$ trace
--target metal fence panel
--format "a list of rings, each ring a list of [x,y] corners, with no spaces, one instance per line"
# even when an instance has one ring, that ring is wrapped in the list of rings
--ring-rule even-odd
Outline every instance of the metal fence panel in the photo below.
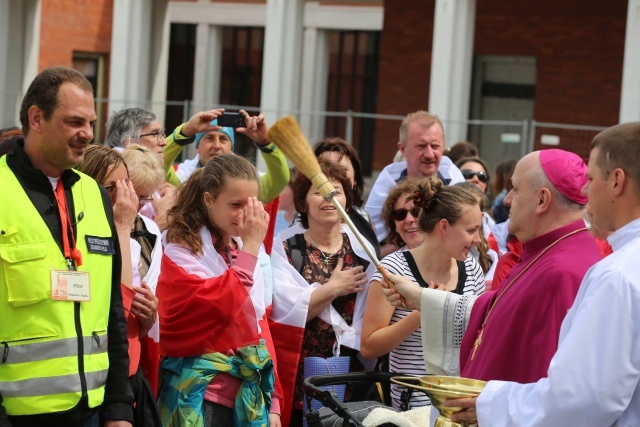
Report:
[[[574,152],[583,157],[588,157],[590,140],[606,126],[588,126],[531,121],[481,120],[454,121],[443,119],[445,130],[450,126],[467,126],[468,141],[478,146],[480,155],[489,165],[492,170],[501,161],[507,158],[518,159],[535,149],[555,147]],[[281,110],[265,111],[255,106],[222,105],[218,107],[234,110],[244,109],[251,114],[262,112],[278,117],[292,113],[303,125],[312,144],[328,135],[341,137],[353,144],[359,151],[365,175],[371,175],[375,150],[373,129],[380,120],[396,122],[398,127],[405,116],[397,115],[363,113],[348,111],[343,112],[321,111]],[[165,125],[168,130],[187,120],[193,113],[214,107],[207,105],[202,105],[189,100],[178,101],[116,100],[98,98],[95,102],[104,104],[103,117],[99,117],[96,136],[102,139],[102,132],[108,116],[116,107],[121,108],[137,106],[157,111],[164,111]],[[255,151],[252,143],[239,134],[236,143],[236,151],[251,158],[255,158]],[[0,106],[14,106],[19,94],[11,92],[2,92],[0,96]],[[4,117],[0,117],[0,128],[15,125],[13,111],[4,111]],[[458,141],[448,141],[449,146]]]
[[[479,149],[479,156],[488,163],[491,172],[502,161],[509,158],[518,159],[528,153],[528,124],[527,120],[521,121],[495,120],[468,120],[468,140],[476,145]]]
[[[529,142],[529,151],[550,148],[558,148],[575,153],[584,158],[588,158],[590,143],[594,136],[606,128],[605,126],[597,126],[575,125],[532,121]]]

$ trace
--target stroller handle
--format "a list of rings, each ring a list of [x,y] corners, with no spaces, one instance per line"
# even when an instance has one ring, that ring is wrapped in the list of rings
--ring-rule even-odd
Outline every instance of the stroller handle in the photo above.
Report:
[[[389,383],[392,378],[405,375],[403,374],[378,371],[370,371],[368,372],[352,372],[341,374],[315,375],[305,379],[303,383],[303,388],[307,394],[315,398],[314,396],[322,394],[325,390],[320,389],[319,387],[323,386],[356,382],[363,382],[367,383],[376,382],[382,382]]]
[[[352,383],[390,383],[392,378],[397,377],[406,376],[406,374],[377,371],[367,371],[363,372],[354,372],[339,374],[313,375],[303,380],[303,388],[307,396],[308,401],[314,399],[320,402],[326,407],[330,408],[338,417],[342,418],[346,422],[342,425],[347,426],[361,427],[363,423],[350,413],[346,405],[338,399],[337,395],[334,391],[320,388],[319,387],[339,384]]]

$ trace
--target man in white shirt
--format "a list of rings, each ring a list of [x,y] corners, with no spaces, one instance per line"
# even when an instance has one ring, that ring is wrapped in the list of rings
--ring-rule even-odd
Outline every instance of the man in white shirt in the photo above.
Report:
[[[612,127],[598,134],[593,140],[588,168],[588,181],[582,191],[588,196],[588,204],[594,226],[614,234],[607,238],[614,252],[591,268],[586,274],[574,304],[565,318],[561,328],[558,349],[551,362],[547,377],[530,384],[496,381],[490,381],[478,398],[448,400],[447,405],[468,408],[454,415],[453,420],[458,422],[477,418],[480,427],[499,426],[579,426],[583,427],[624,426],[640,426],[640,278],[637,265],[640,260],[640,121]]]
[[[378,240],[383,241],[387,235],[384,223],[381,217],[382,206],[390,189],[397,183],[409,177],[423,178],[436,175],[447,185],[452,185],[465,180],[459,169],[444,155],[445,139],[443,125],[438,116],[424,111],[418,111],[408,115],[403,121],[399,130],[399,140],[397,144],[399,150],[406,160],[388,165],[381,172],[373,186],[364,209],[371,215]],[[383,250],[383,256],[396,249],[387,248],[387,251]]]

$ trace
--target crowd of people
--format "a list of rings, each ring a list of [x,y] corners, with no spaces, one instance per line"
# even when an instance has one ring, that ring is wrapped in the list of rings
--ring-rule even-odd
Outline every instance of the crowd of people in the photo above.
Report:
[[[62,66],[42,70],[30,85],[20,109],[21,126],[0,131],[0,259],[0,344],[0,427],[47,426],[273,426],[303,426],[305,372],[338,359],[346,372],[380,370],[415,376],[434,374],[459,376],[489,381],[479,397],[448,401],[449,405],[464,408],[453,417],[462,423],[477,419],[480,426],[632,426],[640,424],[640,333],[635,321],[640,314],[640,283],[633,272],[640,246],[640,123],[619,124],[602,132],[593,139],[588,166],[578,155],[555,148],[533,152],[518,160],[506,159],[491,172],[473,144],[463,141],[446,150],[444,126],[437,116],[423,110],[408,114],[399,128],[398,158],[381,171],[365,203],[363,170],[355,148],[341,138],[325,138],[313,147],[322,171],[336,190],[333,202],[325,199],[307,176],[290,169],[281,150],[267,138],[269,127],[263,116],[240,111],[246,125],[236,128],[218,126],[223,108],[200,112],[168,133],[151,111],[131,107],[110,114],[105,141],[92,141],[96,116],[91,85],[79,72]],[[392,384],[387,404],[401,411],[431,405],[427,396]],[[234,150],[236,131],[251,138],[267,164],[264,175]],[[345,402],[371,397],[368,386],[348,385]],[[195,144],[197,157],[174,164],[188,144]],[[346,225],[334,202],[342,205],[355,229]],[[376,253],[385,269],[378,271],[367,253]]]

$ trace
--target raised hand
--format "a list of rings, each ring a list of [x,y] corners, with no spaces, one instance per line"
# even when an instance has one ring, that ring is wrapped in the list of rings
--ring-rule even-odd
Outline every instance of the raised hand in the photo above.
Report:
[[[446,285],[439,283],[437,283],[432,280],[429,283],[428,288],[438,290],[446,290]]]
[[[255,197],[250,197],[247,202],[246,211],[239,210],[237,219],[239,234],[243,243],[243,250],[257,256],[260,247],[266,235],[269,221],[269,214],[265,211],[262,203]]]
[[[132,183],[126,180],[119,180],[115,183],[116,187],[116,199],[113,206],[114,222],[117,230],[128,235],[131,231],[133,229],[139,206],[139,201]]]
[[[155,198],[152,202],[156,216],[154,220],[161,231],[165,230],[167,227],[167,211],[172,208],[175,203],[176,189],[172,184],[165,182],[158,187],[158,193],[161,198]]]
[[[246,135],[255,141],[260,145],[267,145],[268,143],[266,135],[269,128],[265,120],[264,115],[260,114],[260,115],[251,117],[245,110],[238,111],[245,116],[246,127],[242,127],[236,128],[236,131]]]
[[[339,258],[335,268],[330,278],[324,286],[332,287],[335,297],[346,295],[357,292],[361,292],[365,290],[367,282],[366,275],[362,266],[343,269],[344,263],[343,259]]]
[[[221,130],[221,126],[214,126],[210,125],[210,122],[220,116],[224,111],[224,109],[213,109],[206,111],[200,112],[191,117],[183,126],[181,131],[183,135],[190,137],[202,132],[207,132]]]

